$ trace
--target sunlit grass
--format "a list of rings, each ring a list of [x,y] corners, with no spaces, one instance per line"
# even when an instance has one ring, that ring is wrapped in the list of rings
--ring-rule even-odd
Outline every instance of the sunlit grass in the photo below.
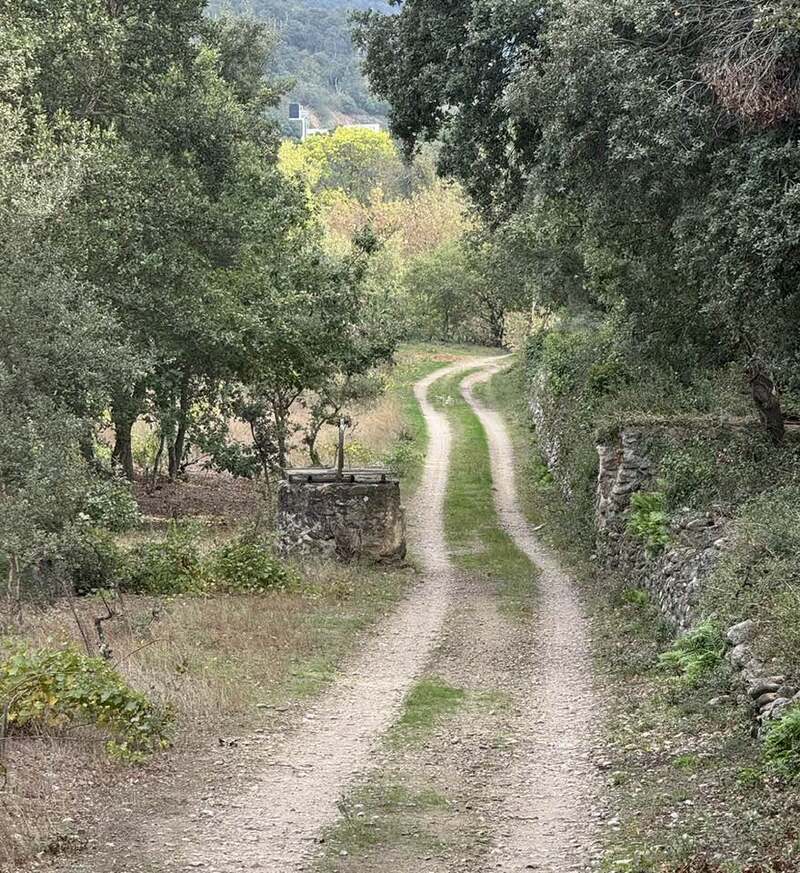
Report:
[[[492,476],[487,438],[480,421],[461,395],[459,386],[465,377],[461,374],[445,380],[435,389],[435,402],[447,414],[453,430],[453,443],[450,475],[445,506],[445,523],[447,540],[457,565],[468,571],[485,574],[496,583],[505,609],[518,616],[528,616],[533,609],[536,589],[537,570],[525,555],[519,551],[509,536],[502,528],[495,508]]]

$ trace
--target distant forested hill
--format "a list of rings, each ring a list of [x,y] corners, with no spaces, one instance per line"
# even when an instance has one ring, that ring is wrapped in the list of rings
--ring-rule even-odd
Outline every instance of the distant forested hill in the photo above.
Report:
[[[238,12],[249,13],[272,24],[278,33],[280,41],[275,56],[273,73],[293,79],[295,84],[288,96],[302,103],[311,111],[321,126],[328,126],[345,121],[385,121],[387,107],[370,95],[359,65],[359,59],[351,41],[348,15],[352,10],[373,8],[387,11],[391,8],[382,0],[211,0],[212,11],[228,8]]]

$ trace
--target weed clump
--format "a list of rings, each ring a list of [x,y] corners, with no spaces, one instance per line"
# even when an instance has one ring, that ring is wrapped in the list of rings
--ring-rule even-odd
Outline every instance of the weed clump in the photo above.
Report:
[[[652,557],[659,553],[668,545],[670,540],[669,529],[669,517],[665,495],[660,492],[638,492],[631,497],[631,510],[628,520],[627,528],[629,533],[644,544],[648,555]]]
[[[675,641],[671,649],[659,656],[660,663],[674,672],[682,684],[688,687],[694,687],[711,674],[722,664],[726,647],[721,631],[710,621],[705,621]]]
[[[790,485],[770,490],[750,500],[743,508],[732,526],[730,545],[705,591],[703,606],[706,611],[719,616],[720,622],[732,624],[745,618],[751,618],[768,631],[758,637],[763,656],[776,658],[788,671],[800,665],[800,525],[800,486]]]
[[[764,744],[764,753],[767,760],[774,768],[787,778],[794,779],[800,778],[800,706],[796,706],[791,709],[779,720],[773,723],[767,732]]]
[[[0,701],[4,701],[5,719],[9,731],[24,730],[63,729],[75,725],[91,724],[109,735],[105,745],[109,754],[127,762],[137,763],[169,745],[173,717],[169,710],[158,706],[129,686],[111,664],[101,658],[88,657],[71,648],[55,651],[46,648],[30,649],[20,643],[7,646],[0,664]]]

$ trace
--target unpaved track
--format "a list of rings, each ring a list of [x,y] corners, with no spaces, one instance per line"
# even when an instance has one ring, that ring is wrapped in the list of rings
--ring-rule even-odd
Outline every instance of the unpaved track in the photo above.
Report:
[[[519,549],[535,563],[541,571],[534,635],[534,659],[527,717],[517,738],[520,753],[513,768],[498,778],[495,794],[503,799],[497,812],[506,822],[503,839],[498,842],[494,869],[509,871],[532,869],[555,873],[587,868],[596,837],[593,824],[599,792],[599,775],[595,760],[601,708],[592,684],[593,671],[588,623],[575,587],[551,553],[536,539],[520,508],[514,477],[515,463],[513,447],[500,414],[483,406],[473,393],[474,386],[489,379],[506,364],[500,358],[462,381],[462,394],[481,421],[489,442],[496,506],[501,523]]]
[[[368,765],[378,740],[395,719],[406,692],[425,665],[438,636],[450,601],[451,578],[444,541],[443,510],[449,465],[450,431],[447,420],[428,403],[427,393],[433,382],[475,366],[480,361],[466,360],[434,372],[414,387],[428,425],[430,440],[424,476],[410,517],[415,520],[413,542],[422,562],[425,580],[410,596],[398,612],[389,619],[363,651],[306,716],[305,726],[289,737],[274,759],[264,762],[245,794],[230,798],[222,814],[190,826],[191,847],[179,861],[179,869],[201,869],[222,873],[246,869],[273,873],[306,870],[320,833],[338,817],[337,803],[354,777]],[[172,835],[185,844],[187,835]]]

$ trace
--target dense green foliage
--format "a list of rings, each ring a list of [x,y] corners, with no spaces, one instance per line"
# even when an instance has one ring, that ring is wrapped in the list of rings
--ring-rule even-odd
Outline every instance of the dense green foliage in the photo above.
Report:
[[[67,730],[72,724],[93,725],[110,736],[106,744],[109,754],[130,762],[137,762],[168,745],[172,718],[169,712],[155,705],[143,695],[129,687],[115,669],[106,660],[84,656],[71,648],[55,651],[47,649],[31,650],[20,644],[0,646],[0,696],[7,704],[7,728],[12,731],[47,728]]]
[[[733,0],[722,3],[668,2],[513,2],[405,0],[398,15],[362,14],[356,38],[366,51],[366,67],[376,91],[391,102],[392,127],[410,150],[426,139],[442,137],[441,171],[460,179],[490,222],[500,227],[506,257],[515,259],[517,278],[541,307],[614,320],[640,360],[649,359],[681,383],[694,371],[735,363],[748,375],[758,408],[776,440],[783,436],[779,391],[788,407],[794,403],[798,353],[797,232],[798,148],[796,130],[800,107],[796,70],[800,41],[796,17],[779,13],[780,4]]]
[[[278,104],[279,88],[263,77],[273,44],[266,26],[230,17],[206,18],[204,0],[140,0],[123,6],[104,2],[47,4],[17,0],[0,9],[0,269],[0,324],[5,341],[0,352],[0,563],[7,570],[9,603],[18,603],[20,590],[64,566],[64,555],[94,526],[119,529],[136,521],[129,493],[109,479],[113,470],[134,478],[134,423],[145,418],[156,433],[151,478],[164,466],[173,479],[182,473],[195,445],[203,442],[211,460],[242,474],[271,476],[287,462],[288,409],[307,392],[324,392],[332,380],[361,377],[390,355],[395,343],[385,306],[365,285],[371,249],[357,240],[336,253],[327,250],[304,191],[278,168],[279,135],[268,113]],[[233,457],[224,434],[234,416],[251,426],[254,437],[243,457]],[[110,418],[115,438],[110,460],[98,442]]]
[[[262,544],[245,538],[232,540],[206,553],[202,550],[198,531],[190,525],[173,523],[163,539],[143,543],[126,550],[116,549],[111,576],[107,581],[109,585],[117,583],[124,592],[157,595],[176,595],[251,594],[285,590],[297,581],[294,572],[274,556],[270,550]]]
[[[669,542],[668,514],[665,495],[660,492],[638,492],[633,495],[631,501],[631,509],[628,521],[628,532],[643,543],[649,555],[654,555],[661,551]]]

